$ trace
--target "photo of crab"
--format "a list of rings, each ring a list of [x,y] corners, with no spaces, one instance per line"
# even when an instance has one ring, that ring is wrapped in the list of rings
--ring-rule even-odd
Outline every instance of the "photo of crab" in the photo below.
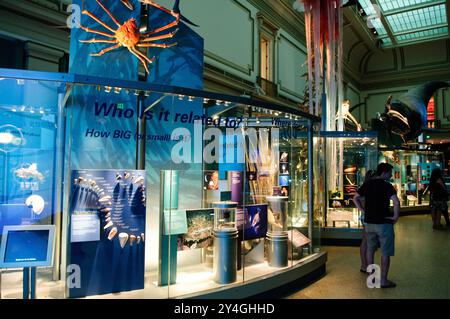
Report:
[[[212,244],[212,233],[214,225],[214,209],[194,209],[192,210],[186,210],[187,224],[187,233],[180,236],[178,246],[179,246],[178,250],[188,250],[200,248],[206,248]]]
[[[267,231],[267,204],[260,204],[256,205],[248,205],[244,206],[243,211],[243,227],[238,230],[243,231],[243,240],[248,240],[260,238],[265,238]]]

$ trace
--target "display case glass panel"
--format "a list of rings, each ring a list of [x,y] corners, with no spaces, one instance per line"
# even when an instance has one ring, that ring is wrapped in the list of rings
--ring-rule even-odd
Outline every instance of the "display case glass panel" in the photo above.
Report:
[[[356,132],[328,132],[324,138],[327,146],[327,155],[326,160],[337,164],[330,166],[327,177],[328,192],[327,213],[323,221],[323,227],[340,228],[358,228],[362,227],[361,216],[352,199],[359,187],[363,184],[366,175],[369,170],[376,170],[377,164],[377,140],[376,135],[369,132],[358,133]],[[334,173],[336,176],[329,176]]]
[[[55,257],[61,277],[53,282],[50,275],[38,282],[38,297],[100,298],[119,294],[131,298],[170,298],[197,295],[230,285],[239,285],[298,265],[320,250],[317,222],[320,213],[320,200],[314,200],[312,219],[308,217],[308,186],[311,182],[318,197],[321,193],[321,183],[316,181],[323,170],[320,152],[312,152],[313,147],[320,147],[316,124],[297,115],[245,104],[225,102],[199,91],[203,96],[150,92],[133,82],[125,82],[125,86],[109,84],[112,80],[62,77],[61,82],[2,79],[0,85],[9,85],[7,89],[17,93],[17,100],[11,100],[13,95],[1,97],[2,125],[13,125],[20,129],[16,132],[9,126],[0,132],[4,171],[2,205],[21,204],[27,196],[44,193],[44,210],[25,217],[27,223],[34,217],[38,223],[57,223],[62,231],[57,235],[62,255]],[[74,264],[78,265],[83,273],[80,285],[68,285],[66,268]],[[14,194],[5,192],[6,186],[20,184],[15,178],[27,179],[22,184],[30,189],[14,189]],[[57,211],[60,204],[64,212],[60,220],[51,213]],[[45,92],[31,103],[31,91]],[[16,277],[3,276],[3,283],[13,281],[19,283]],[[12,163],[32,163],[25,167],[12,167]],[[312,156],[308,161],[308,145]],[[314,165],[308,171],[308,162]]]
[[[0,135],[0,240],[4,226],[33,225],[51,225],[59,222],[61,217],[61,190],[62,134],[63,126],[61,119],[61,99],[64,93],[64,85],[59,82],[44,81],[9,78],[0,78]],[[21,270],[8,270],[9,277],[4,276],[3,287],[9,287],[3,294],[9,298],[21,298]],[[50,281],[58,270],[59,266],[38,269],[37,276],[38,281]]]
[[[443,168],[444,162],[444,156],[442,152],[423,150],[391,149],[380,149],[379,154],[379,161],[390,163],[393,167],[393,175],[391,182],[396,190],[400,201],[401,207],[424,207],[429,205],[429,192],[425,193],[432,170],[436,168]]]

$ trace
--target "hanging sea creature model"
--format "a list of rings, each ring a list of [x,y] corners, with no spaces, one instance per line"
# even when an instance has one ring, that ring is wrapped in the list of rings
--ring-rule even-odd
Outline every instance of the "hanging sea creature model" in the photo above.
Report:
[[[337,112],[336,117],[336,121],[340,120],[339,119],[340,114],[338,113],[342,113],[342,115],[344,123],[344,127],[345,129],[349,128],[350,130],[359,131],[363,131],[362,127],[355,117],[351,114],[350,109],[350,101],[348,100],[344,100],[341,106],[341,112]]]
[[[178,25],[180,19],[180,15],[173,11],[167,9],[149,0],[142,0],[142,2],[168,13],[174,17],[174,21],[165,25],[148,32],[140,33],[139,29],[134,18],[128,20],[121,24],[103,4],[100,0],[96,0],[100,7],[109,15],[111,19],[116,25],[118,29],[114,29],[87,10],[83,10],[82,13],[88,16],[112,33],[105,32],[93,29],[80,25],[80,28],[87,32],[103,36],[108,38],[93,38],[85,40],[80,40],[80,42],[89,43],[108,43],[115,44],[95,53],[90,56],[101,56],[109,51],[123,47],[127,48],[129,52],[138,58],[143,65],[147,73],[149,74],[148,63],[153,63],[155,57],[149,59],[145,54],[138,50],[138,47],[151,47],[168,48],[176,45],[176,42],[168,44],[164,43],[152,43],[155,41],[171,38],[174,36],[178,29],[171,32],[155,35]]]
[[[429,101],[438,88],[450,87],[450,83],[441,81],[431,81],[410,90],[398,99],[392,99],[392,95],[388,97],[385,108],[385,112],[379,115],[379,119],[384,123],[388,131],[401,136],[405,142],[412,140],[418,137],[422,132],[427,131],[427,106]]]

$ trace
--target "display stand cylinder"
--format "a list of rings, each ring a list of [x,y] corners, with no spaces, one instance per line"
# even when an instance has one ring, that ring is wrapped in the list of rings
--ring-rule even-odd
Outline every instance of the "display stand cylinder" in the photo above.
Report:
[[[267,239],[269,244],[268,247],[269,251],[268,252],[268,262],[270,266],[275,267],[286,267],[288,264],[288,233],[272,233],[268,232],[267,235]]]
[[[237,244],[238,232],[236,229],[228,228],[229,229],[215,230],[214,233],[214,263],[213,267],[214,273],[214,281],[220,284],[226,284],[235,282],[237,278]]]

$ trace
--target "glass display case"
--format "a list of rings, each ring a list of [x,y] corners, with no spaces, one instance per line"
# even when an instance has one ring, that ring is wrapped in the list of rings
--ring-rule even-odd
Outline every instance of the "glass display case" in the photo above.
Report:
[[[214,209],[214,229],[217,230],[236,229],[236,209],[238,202],[224,201],[222,202],[215,202],[211,204]]]
[[[30,80],[11,78],[0,78],[0,235],[0,242],[2,238],[4,226],[37,225],[60,225],[61,219],[62,170],[63,128],[60,99],[63,95],[64,85],[58,82]],[[57,278],[59,264],[54,267],[38,268],[37,275],[47,281]],[[11,298],[22,298],[21,292],[12,291],[4,291],[3,296]],[[9,282],[10,278],[3,276],[3,287],[9,284],[14,285],[15,281]],[[56,244],[56,253],[58,257],[61,243],[59,240]]]
[[[379,161],[390,163],[393,167],[393,176],[391,182],[396,190],[399,198],[402,210],[416,207],[417,208],[429,206],[429,193],[423,195],[427,186],[433,169],[438,168],[443,168],[444,162],[444,156],[442,152],[425,150],[395,149],[380,149],[379,154]]]
[[[326,150],[330,153],[330,149],[335,151],[326,158],[337,164],[335,173],[330,169],[327,177],[328,189],[327,212],[323,219],[323,227],[328,228],[344,228],[349,229],[362,227],[360,212],[355,206],[352,199],[359,187],[363,184],[367,171],[376,169],[378,163],[377,144],[377,136],[375,132],[322,132],[323,137],[331,148]]]
[[[322,144],[318,134],[318,118],[293,109],[249,99],[189,89],[67,74],[47,74],[25,71],[0,70],[0,89],[16,93],[1,96],[2,115],[0,136],[3,160],[2,179],[2,222],[15,217],[18,223],[56,223],[58,247],[52,272],[38,270],[37,298],[113,297],[119,294],[129,298],[172,298],[219,294],[228,289],[238,292],[245,291],[247,283],[254,280],[270,280],[276,287],[278,275],[291,271],[293,275],[323,268],[327,255],[320,251],[320,218],[324,205],[321,176],[324,169],[320,152],[312,152]],[[21,296],[21,271],[8,271],[2,278],[2,296],[16,298]],[[83,274],[78,286],[67,284],[74,263]],[[39,99],[29,91],[46,93],[46,101]],[[276,240],[266,237],[276,232],[283,234]],[[35,199],[27,201],[33,195],[41,196],[44,202]],[[228,272],[219,270],[225,264]]]

